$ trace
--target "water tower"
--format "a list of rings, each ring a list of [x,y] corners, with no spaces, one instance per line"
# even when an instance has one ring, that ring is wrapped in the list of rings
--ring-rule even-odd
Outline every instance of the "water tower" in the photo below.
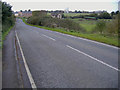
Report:
[[[65,13],[69,13],[69,8],[66,8],[65,11]]]

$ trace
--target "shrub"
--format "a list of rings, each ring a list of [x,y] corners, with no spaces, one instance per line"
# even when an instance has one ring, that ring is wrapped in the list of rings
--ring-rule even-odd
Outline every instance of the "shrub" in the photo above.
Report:
[[[103,34],[104,29],[105,31],[106,26],[106,22],[104,21],[97,21],[95,29],[102,34]]]
[[[39,17],[35,16],[31,16],[33,17],[28,18],[27,22],[31,24],[36,25],[44,26],[54,28],[58,27],[63,28],[70,31],[71,30],[73,30],[77,32],[85,32],[85,30],[77,23],[73,21],[68,19],[64,19],[52,18],[48,16],[41,17],[37,16]]]
[[[0,4],[2,5],[2,11],[1,9],[2,13],[2,33],[6,32],[13,24],[14,26],[15,20],[15,18],[13,14],[12,13],[12,8],[11,10],[12,6],[11,6],[5,2],[1,2],[0,0]]]
[[[110,22],[108,22],[106,28],[108,33],[112,35],[114,35],[118,34],[120,29],[119,28],[120,22],[119,21],[120,17],[117,15],[115,19],[114,19]]]

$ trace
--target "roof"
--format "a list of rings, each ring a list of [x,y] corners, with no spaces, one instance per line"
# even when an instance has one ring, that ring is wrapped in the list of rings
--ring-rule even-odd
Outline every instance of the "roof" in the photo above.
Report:
[[[14,12],[14,14],[18,14],[18,12]]]
[[[32,11],[24,11],[21,13],[32,13]]]

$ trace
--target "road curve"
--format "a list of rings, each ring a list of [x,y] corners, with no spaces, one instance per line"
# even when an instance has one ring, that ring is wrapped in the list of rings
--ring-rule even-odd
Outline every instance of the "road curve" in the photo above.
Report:
[[[60,33],[53,31],[43,29],[27,25],[23,23],[21,19],[17,19],[15,32],[16,31],[25,59],[28,66],[33,79],[37,88],[117,88],[118,86],[118,50],[116,47],[103,44],[88,40]]]

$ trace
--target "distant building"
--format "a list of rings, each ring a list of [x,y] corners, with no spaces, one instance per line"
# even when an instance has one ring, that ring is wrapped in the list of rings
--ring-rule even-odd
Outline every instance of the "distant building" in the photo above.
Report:
[[[69,13],[69,8],[66,8],[64,11],[64,13]]]
[[[51,13],[51,17],[55,18],[62,19],[62,14],[64,13],[61,13],[57,12],[59,13],[55,12],[53,13]]]
[[[21,11],[23,12],[18,12],[18,17],[27,17],[27,18],[31,16],[32,16],[32,11]]]
[[[18,13],[18,12],[14,12],[14,14],[17,18],[19,14]]]
[[[118,3],[118,9],[120,13],[120,0]]]

